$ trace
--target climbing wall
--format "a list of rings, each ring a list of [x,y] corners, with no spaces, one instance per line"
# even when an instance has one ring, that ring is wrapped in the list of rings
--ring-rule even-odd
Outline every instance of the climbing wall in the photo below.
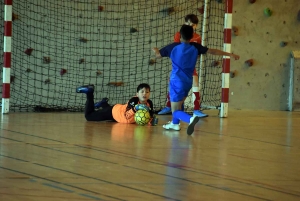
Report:
[[[291,51],[300,49],[300,7],[299,0],[284,0],[280,1],[266,0],[244,0],[242,1],[234,0],[233,15],[232,51],[241,56],[239,61],[231,62],[231,74],[235,76],[230,79],[230,95],[229,102],[230,108],[241,109],[270,110],[287,110],[287,105],[289,92],[290,56]]]

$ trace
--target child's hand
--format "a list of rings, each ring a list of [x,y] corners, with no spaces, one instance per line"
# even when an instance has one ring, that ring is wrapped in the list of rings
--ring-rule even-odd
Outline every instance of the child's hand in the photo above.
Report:
[[[141,110],[147,110],[149,113],[150,108],[149,110],[149,107],[143,104],[139,104],[135,105],[135,107],[136,111]]]
[[[239,60],[240,56],[238,55],[232,54],[232,56],[235,60]]]
[[[154,115],[150,122],[148,124],[152,126],[156,126],[158,123],[158,118]]]
[[[156,54],[154,55],[158,58],[161,58],[161,55],[158,48],[154,47],[153,49],[152,47],[152,51]]]
[[[159,53],[159,49],[157,47],[153,47],[152,50],[156,55],[157,53],[158,51]]]

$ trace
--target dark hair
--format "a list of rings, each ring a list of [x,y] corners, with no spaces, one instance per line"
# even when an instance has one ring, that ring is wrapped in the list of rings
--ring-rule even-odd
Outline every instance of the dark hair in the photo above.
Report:
[[[197,16],[194,14],[189,14],[185,16],[185,22],[188,22],[189,21],[194,24],[198,24],[199,21]]]
[[[150,86],[148,84],[144,83],[143,83],[139,85],[138,84],[137,91],[138,92],[142,89],[144,88],[149,89],[150,92]]]
[[[193,35],[194,31],[192,27],[193,26],[186,25],[182,25],[181,30],[180,28],[180,33],[181,37],[185,40],[189,40],[193,38]]]

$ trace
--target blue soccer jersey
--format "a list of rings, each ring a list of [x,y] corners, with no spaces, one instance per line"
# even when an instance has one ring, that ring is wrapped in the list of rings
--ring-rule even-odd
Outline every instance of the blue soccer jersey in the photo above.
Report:
[[[197,61],[198,55],[207,53],[208,48],[204,47],[200,44],[195,43],[191,43],[173,43],[161,49],[160,53],[162,57],[169,57],[172,62],[172,69],[170,77],[170,83],[169,88],[170,98],[171,102],[177,102],[183,100],[183,98],[187,96],[192,86],[193,80],[193,74],[195,67]]]

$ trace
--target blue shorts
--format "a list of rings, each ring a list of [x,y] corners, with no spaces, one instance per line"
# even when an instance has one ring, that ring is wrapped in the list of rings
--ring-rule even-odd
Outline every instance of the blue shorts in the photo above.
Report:
[[[173,102],[177,102],[182,101],[186,96],[187,98],[188,94],[192,87],[192,82],[190,83],[186,83],[175,81],[170,81],[169,88],[170,101]]]

